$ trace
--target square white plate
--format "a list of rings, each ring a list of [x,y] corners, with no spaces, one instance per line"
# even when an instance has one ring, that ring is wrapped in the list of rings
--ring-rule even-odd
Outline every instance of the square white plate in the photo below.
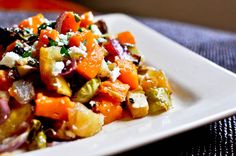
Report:
[[[126,150],[168,137],[208,123],[231,115],[236,113],[236,75],[224,69],[178,44],[156,32],[147,27],[128,16],[121,14],[109,14],[111,15],[98,16],[97,19],[102,19],[106,21],[110,33],[114,34],[123,31],[129,30],[135,35],[138,47],[142,52],[145,57],[146,63],[153,66],[164,70],[169,78],[173,87],[174,92],[173,97],[173,108],[167,112],[154,116],[150,116],[140,119],[129,121],[118,121],[105,126],[101,132],[95,136],[70,142],[50,148],[24,153],[25,156],[32,155],[36,156],[55,155],[59,156],[72,155],[103,155],[112,154]]]

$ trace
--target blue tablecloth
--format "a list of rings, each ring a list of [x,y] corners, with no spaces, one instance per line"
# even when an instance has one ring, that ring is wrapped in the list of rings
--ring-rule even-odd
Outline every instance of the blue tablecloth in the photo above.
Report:
[[[147,145],[121,154],[124,155],[132,155],[132,154],[152,152],[159,155],[229,155],[236,155],[236,116],[232,116],[201,127],[170,138]],[[193,25],[164,20],[142,18],[136,17],[136,19],[155,30],[161,33],[188,48],[229,70],[236,72],[236,33],[233,33],[209,29]],[[0,26],[8,26],[18,22],[20,19],[36,13],[12,12],[0,12]],[[58,14],[48,13],[45,15],[51,19],[55,19]]]

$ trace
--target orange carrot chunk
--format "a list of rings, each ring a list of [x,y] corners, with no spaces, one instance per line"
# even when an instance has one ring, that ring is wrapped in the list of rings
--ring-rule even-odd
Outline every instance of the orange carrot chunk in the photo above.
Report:
[[[74,103],[70,101],[70,99],[69,98],[65,96],[66,97],[50,97],[46,96],[41,93],[38,93],[37,96],[36,101],[35,99],[36,104],[35,111],[35,115],[40,116],[47,117],[52,119],[61,120],[68,120],[68,108],[72,108],[74,105]]]
[[[82,59],[82,60],[78,62],[77,71],[80,74],[87,79],[91,79],[95,77],[98,73],[100,69],[102,62],[102,61],[104,58],[104,49],[97,45],[94,48],[94,50],[90,52],[88,50],[87,56]]]
[[[104,119],[104,123],[107,124],[119,119],[122,117],[122,113],[123,111],[121,105],[120,107],[120,103],[115,102],[110,100],[111,99],[107,99],[103,97],[96,101],[95,99],[95,103],[96,102],[94,109],[93,107],[93,110],[98,113],[102,113],[103,114],[105,118]]]
[[[59,34],[56,30],[52,29],[51,30],[49,29],[43,29],[45,30],[41,30],[40,33],[38,41],[38,45],[37,47],[38,49],[43,46],[47,46],[49,43],[49,39],[54,40],[54,41],[58,38]]]
[[[24,28],[28,28],[33,29],[33,32],[36,36],[38,33],[38,27],[45,22],[44,20],[44,16],[41,14],[37,14],[36,16],[30,17],[24,20],[19,23],[19,28],[23,29]]]
[[[132,62],[127,60],[122,60],[120,59],[115,61],[117,62],[119,69],[120,67],[120,76],[118,78],[120,81],[124,83],[129,85],[131,89],[136,89],[139,85],[138,76],[136,67]]]
[[[135,44],[135,39],[133,35],[130,33],[132,32],[126,31],[124,32],[119,33],[117,37],[118,37],[119,42],[122,44]]]

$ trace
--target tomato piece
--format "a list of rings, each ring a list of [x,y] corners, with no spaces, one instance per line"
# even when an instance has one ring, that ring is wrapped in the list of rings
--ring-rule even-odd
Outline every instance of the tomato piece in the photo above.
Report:
[[[87,56],[82,59],[83,60],[78,61],[77,72],[87,79],[91,79],[95,77],[98,73],[100,69],[102,62],[104,58],[104,49],[97,45],[96,45],[92,51],[88,51]]]
[[[46,117],[58,120],[68,120],[68,109],[73,107],[74,105],[74,103],[70,101],[69,97],[49,97],[42,94],[44,93],[38,93],[37,96],[36,101],[35,99],[36,104],[35,111],[35,115],[40,116]]]
[[[82,15],[81,16],[81,22],[80,26],[83,27],[87,28],[89,25],[93,24],[94,16],[92,12],[90,11],[88,12],[87,12]]]
[[[19,23],[19,28],[23,29],[24,28],[28,28],[33,29],[33,32],[36,36],[38,33],[38,27],[45,22],[44,17],[42,14],[37,14],[36,16],[30,17],[24,20]]]
[[[80,26],[81,20],[81,19],[78,14],[77,14],[73,12],[65,12],[63,13],[58,17],[57,21],[56,28],[60,33],[65,34],[68,32],[77,32]]]
[[[117,37],[118,37],[119,42],[122,44],[135,44],[135,39],[131,32],[127,31],[119,33]]]
[[[124,83],[129,85],[131,89],[135,89],[138,88],[139,84],[138,75],[136,67],[131,61],[118,59],[117,61],[116,59],[116,62],[118,66],[120,69],[120,76],[118,78],[120,81]]]

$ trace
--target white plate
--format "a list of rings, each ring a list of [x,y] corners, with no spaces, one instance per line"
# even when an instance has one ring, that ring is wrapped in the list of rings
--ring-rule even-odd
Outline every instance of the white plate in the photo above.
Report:
[[[129,121],[120,121],[104,126],[103,130],[98,134],[92,137],[78,140],[53,147],[31,152],[24,153],[25,156],[32,155],[36,156],[55,155],[59,156],[72,155],[97,155],[112,154],[126,150],[168,137],[194,128],[199,126],[231,115],[236,113],[236,75],[224,69],[178,44],[125,15],[121,14],[111,14],[109,15],[99,16],[96,18],[105,20],[108,26],[110,32],[114,34],[123,31],[130,30],[135,36],[137,41],[137,45],[144,55],[147,63],[155,67],[163,69],[166,73],[170,80],[174,90],[173,99],[173,108],[169,111],[156,116],[150,116],[140,119]]]

